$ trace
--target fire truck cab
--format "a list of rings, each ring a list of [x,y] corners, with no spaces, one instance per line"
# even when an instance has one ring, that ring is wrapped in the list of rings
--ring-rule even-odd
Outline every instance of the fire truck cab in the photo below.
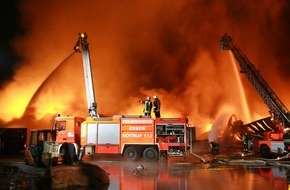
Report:
[[[29,148],[26,150],[25,157],[25,161],[29,164],[33,163],[37,166],[46,165],[55,165],[58,163],[62,163],[69,164],[76,160],[78,155],[80,140],[80,128],[81,124],[84,120],[84,118],[71,116],[62,116],[58,115],[54,120],[51,130],[32,130]],[[37,146],[37,152],[32,150],[36,150]],[[42,140],[38,139],[42,138]]]

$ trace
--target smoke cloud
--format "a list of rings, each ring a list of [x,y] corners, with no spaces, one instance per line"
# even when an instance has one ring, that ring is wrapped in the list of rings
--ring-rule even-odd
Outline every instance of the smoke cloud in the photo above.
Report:
[[[99,114],[110,116],[116,114],[142,114],[143,106],[137,102],[149,96],[158,95],[162,102],[161,114],[165,117],[187,116],[192,124],[197,127],[197,133],[202,136],[207,130],[206,123],[219,123],[222,116],[226,121],[233,113],[245,120],[240,94],[229,53],[219,51],[219,40],[225,32],[229,33],[247,56],[257,67],[273,89],[286,105],[290,104],[286,87],[290,62],[288,50],[290,26],[289,21],[289,2],[285,0],[278,1],[272,0],[262,2],[249,0],[241,1],[220,0],[216,1],[186,0],[176,1],[172,0],[160,1],[97,1],[93,0],[83,1],[65,1],[31,0],[20,5],[22,18],[21,22],[26,31],[24,35],[15,39],[12,44],[23,60],[14,71],[13,80],[7,81],[0,93],[1,108],[0,119],[3,126],[39,125],[38,121],[45,121],[41,126],[50,125],[51,119],[56,113],[87,116],[81,54],[72,53],[79,32],[86,32],[88,36],[98,109]],[[241,75],[252,118],[257,119],[262,116],[268,116],[268,109],[244,75]],[[220,111],[229,107],[229,111]]]

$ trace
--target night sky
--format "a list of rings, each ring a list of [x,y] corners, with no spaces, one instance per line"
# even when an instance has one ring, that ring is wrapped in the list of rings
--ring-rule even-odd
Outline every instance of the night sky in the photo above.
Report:
[[[21,14],[19,8],[19,4],[20,0],[5,0],[1,1],[0,10],[0,15],[1,21],[0,19],[1,27],[0,34],[1,38],[0,45],[0,88],[2,88],[4,82],[11,79],[13,75],[13,70],[15,66],[21,62],[21,56],[16,53],[12,44],[13,39],[20,35],[24,35],[24,26],[21,25]]]
[[[142,114],[142,105],[138,104],[138,100],[158,94],[162,102],[162,116],[188,116],[193,124],[203,129],[206,125],[227,120],[232,113],[248,122],[268,115],[268,109],[244,75],[241,76],[251,116],[250,120],[245,117],[244,106],[241,102],[238,85],[229,54],[219,51],[219,41],[224,33],[229,33],[238,45],[258,69],[287,107],[290,107],[289,90],[290,70],[290,4],[289,0],[244,1],[220,0],[216,1],[194,0],[163,0],[159,1],[125,0],[121,3],[117,0],[109,1],[88,0],[84,1],[31,0],[27,1],[13,0],[2,0],[0,8],[1,19],[0,64],[0,125],[5,126],[31,125],[32,121],[38,122],[57,113],[76,115],[87,115],[81,55],[71,54],[79,32],[87,32],[90,49],[98,108],[98,112],[108,116],[116,114]]]

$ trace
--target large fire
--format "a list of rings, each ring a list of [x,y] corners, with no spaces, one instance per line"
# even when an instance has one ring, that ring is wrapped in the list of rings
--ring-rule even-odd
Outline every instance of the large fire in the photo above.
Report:
[[[142,114],[143,106],[137,101],[148,96],[158,95],[162,103],[161,111],[162,117],[174,117],[187,116],[192,124],[197,127],[197,134],[202,135],[210,130],[217,121],[227,121],[232,114],[236,114],[240,118],[246,122],[264,116],[268,116],[268,109],[247,80],[242,76],[247,102],[241,98],[241,93],[229,53],[219,52],[218,42],[221,36],[226,32],[232,33],[235,40],[266,78],[271,78],[270,84],[283,100],[287,100],[287,94],[278,87],[287,85],[278,76],[267,73],[270,67],[272,73],[276,73],[276,67],[278,58],[273,53],[273,48],[279,49],[274,43],[272,32],[280,25],[276,22],[285,6],[282,2],[265,2],[261,5],[250,0],[233,4],[229,1],[212,1],[208,2],[196,1],[126,1],[112,3],[108,1],[90,1],[82,2],[74,0],[68,4],[63,1],[52,2],[44,0],[24,2],[21,6],[23,21],[27,28],[27,33],[22,37],[14,40],[14,47],[23,58],[22,62],[15,70],[13,81],[8,81],[0,92],[1,101],[0,120],[3,126],[8,127],[17,121],[19,127],[25,120],[25,125],[37,126],[37,121],[44,120],[50,125],[52,115],[59,114],[87,116],[81,54],[73,53],[73,46],[77,39],[78,32],[87,32],[92,64],[98,109],[99,113],[108,116],[116,114]],[[245,104],[249,103],[250,116],[244,109]],[[268,30],[261,36],[260,31],[267,26]],[[271,43],[275,45],[265,45]]]

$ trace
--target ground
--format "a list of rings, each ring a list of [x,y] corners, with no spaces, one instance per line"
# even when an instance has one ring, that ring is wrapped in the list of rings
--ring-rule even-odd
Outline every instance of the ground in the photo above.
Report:
[[[82,189],[82,187],[89,187],[93,189],[108,189],[109,182],[109,178],[107,173],[102,169],[96,165],[93,165],[88,162],[76,162],[72,165],[61,165],[50,167],[38,167],[26,165],[23,160],[23,155],[10,155],[0,156],[0,189],[43,189],[67,189],[68,187],[71,189]]]
[[[129,162],[123,162],[121,156],[111,155],[101,155],[85,156],[83,161],[72,166],[57,166],[49,168],[38,168],[34,166],[29,166],[24,164],[24,154],[22,153],[16,155],[0,155],[0,189],[54,189],[54,187],[61,189],[67,189],[65,185],[70,184],[70,189],[83,189],[88,184],[94,189],[96,189],[96,185],[100,184],[97,189],[108,189],[109,180],[108,179],[108,175],[114,176],[120,175],[111,172],[116,172],[110,168],[105,169],[105,171],[97,166],[104,160],[113,161],[112,164],[123,164],[124,170],[132,169],[129,177],[135,176],[140,177],[145,177],[143,175],[154,176],[154,171],[145,169],[146,172],[140,172],[138,167],[140,163],[148,167],[148,164],[140,162],[136,162],[132,166],[127,164]],[[200,144],[196,143],[200,151],[195,151],[196,154],[188,154],[186,158],[182,157],[175,157],[168,159],[167,163],[189,163],[198,165],[202,163],[203,167],[214,167],[221,164],[227,165],[246,164],[265,164],[256,159],[256,155],[250,152],[246,156],[240,151],[241,147],[229,148],[225,149],[221,147],[219,154],[212,154],[209,145],[202,143]],[[151,168],[158,167],[158,163]],[[249,163],[246,159],[252,160]],[[47,176],[52,176],[54,177],[47,178]]]
[[[6,162],[2,162],[1,164],[0,162],[0,185],[1,189],[34,189],[41,184],[42,177],[44,173],[45,169],[46,168],[39,168],[27,166],[23,163]]]

